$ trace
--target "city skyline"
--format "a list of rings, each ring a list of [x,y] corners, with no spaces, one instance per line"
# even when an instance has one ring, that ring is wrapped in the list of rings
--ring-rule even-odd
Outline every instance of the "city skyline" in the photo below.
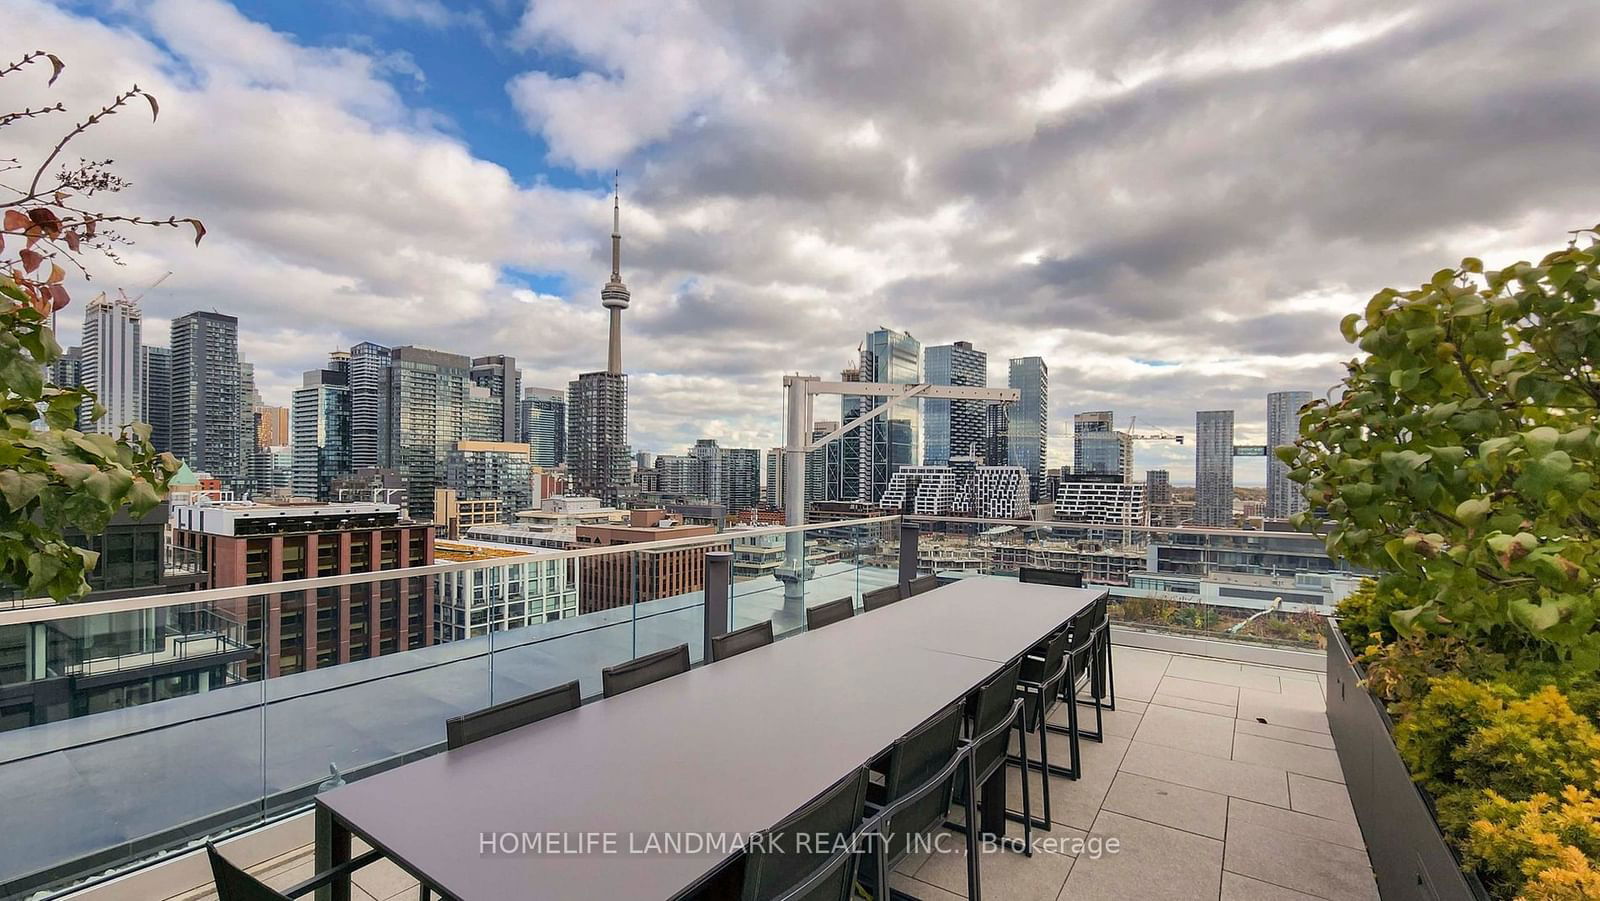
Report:
[[[132,76],[162,99],[162,125],[153,132],[116,121],[104,135],[134,186],[118,203],[153,203],[204,218],[212,232],[203,250],[177,234],[141,234],[122,268],[99,272],[95,287],[68,280],[76,301],[177,273],[143,302],[146,336],[164,334],[173,316],[217,307],[242,319],[243,347],[265,401],[279,406],[330,350],[364,341],[516,356],[532,385],[557,385],[601,365],[595,342],[607,315],[592,300],[606,279],[604,227],[615,168],[630,199],[630,444],[668,449],[709,433],[742,447],[777,445],[781,372],[837,373],[862,332],[881,322],[932,344],[967,339],[992,357],[1040,356],[1052,366],[1050,464],[1068,462],[1061,424],[1081,410],[1126,409],[1150,428],[1187,432],[1194,409],[1239,409],[1239,442],[1265,443],[1259,398],[1285,385],[1321,392],[1341,375],[1337,318],[1378,289],[1475,253],[1491,264],[1525,256],[1589,218],[1580,201],[1540,176],[1587,157],[1586,137],[1541,116],[1514,138],[1543,147],[1539,166],[1500,167],[1505,140],[1459,142],[1463,128],[1497,135],[1485,109],[1556,109],[1590,50],[1529,71],[1505,62],[1559,34],[1560,2],[1531,16],[1438,3],[1288,11],[1245,2],[1216,17],[1183,17],[1146,29],[1148,10],[1069,9],[991,18],[924,3],[913,40],[834,57],[815,17],[780,18],[759,3],[736,19],[688,2],[665,22],[645,5],[608,5],[577,16],[566,2],[484,7],[480,20],[422,0],[309,10],[295,4],[196,2],[107,5],[99,20],[35,0],[18,0],[18,39],[69,61],[55,89],[71,109],[88,107]],[[1483,190],[1426,214],[1389,203],[1397,184],[1448,195],[1441,172],[1484,178]],[[1135,465],[1193,479],[1186,448],[1145,443]],[[1431,113],[1398,146],[1380,136],[1424,99]],[[865,20],[908,12],[850,9],[851,34],[910,33]],[[781,85],[759,63],[783,55],[795,82]],[[1240,461],[1239,482],[1265,483],[1258,463]],[[45,132],[17,126],[19,153]],[[80,343],[70,307],[62,344]],[[1076,60],[1059,48],[1086,46],[1094,53]],[[972,127],[957,131],[940,103]],[[1251,173],[1278,172],[1272,187]]]

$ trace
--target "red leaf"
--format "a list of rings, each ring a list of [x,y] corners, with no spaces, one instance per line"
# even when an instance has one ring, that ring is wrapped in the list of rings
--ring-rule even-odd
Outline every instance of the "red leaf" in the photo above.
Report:
[[[152,110],[152,120],[155,121],[159,114],[159,106],[155,97],[147,93],[142,94],[148,102]]]
[[[75,253],[79,251],[80,244],[80,240],[76,231],[69,229],[63,233],[64,240],[70,250]]]
[[[58,284],[49,286],[48,291],[51,301],[53,311],[57,311],[67,306],[70,300],[68,293],[65,288]]]
[[[53,69],[52,75],[46,85],[52,85],[59,76],[64,68],[64,64],[58,57],[53,54],[46,54],[52,65]]]
[[[45,207],[37,207],[28,211],[28,215],[32,222],[40,227],[47,236],[54,238],[60,233],[60,220],[54,212]]]
[[[24,272],[31,273],[39,267],[44,259],[43,255],[30,249],[25,249],[20,252],[20,259],[24,267]]]
[[[195,244],[198,245],[207,232],[206,228],[200,220],[191,218],[187,220],[194,228],[195,232]]]
[[[22,232],[29,228],[32,222],[28,215],[16,209],[8,209],[4,211],[3,224],[4,231]]]

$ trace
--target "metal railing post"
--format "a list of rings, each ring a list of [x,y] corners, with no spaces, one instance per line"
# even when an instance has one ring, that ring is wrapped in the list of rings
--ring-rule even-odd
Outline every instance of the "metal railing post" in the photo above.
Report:
[[[705,579],[704,628],[702,652],[704,661],[711,661],[712,638],[728,633],[729,629],[732,553],[727,551],[712,551],[705,554]]]
[[[916,578],[917,570],[919,525],[902,520],[900,528],[899,557],[899,584],[906,585]]]

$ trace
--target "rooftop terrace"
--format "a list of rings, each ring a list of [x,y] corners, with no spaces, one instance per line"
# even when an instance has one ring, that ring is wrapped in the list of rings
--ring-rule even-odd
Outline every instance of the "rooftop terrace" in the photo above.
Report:
[[[1362,839],[1346,794],[1324,714],[1322,676],[1311,672],[1118,646],[1116,656],[1118,711],[1106,713],[1106,741],[1084,744],[1085,777],[1077,782],[1052,777],[1054,828],[1035,837],[1056,841],[1058,850],[1039,850],[1031,859],[1009,851],[985,855],[983,888],[987,896],[1015,901],[1152,898],[1206,901],[1363,901],[1377,897]],[[895,887],[925,901],[946,901],[967,896],[961,840],[951,832],[947,851],[914,856],[897,869]],[[355,875],[355,901],[387,901],[416,898],[417,883],[392,864],[380,862]],[[306,844],[252,868],[269,883],[281,889],[313,874],[312,848]],[[215,894],[202,888],[166,896],[173,901],[211,901]],[[1117,852],[1096,851],[1094,840],[1119,842]]]

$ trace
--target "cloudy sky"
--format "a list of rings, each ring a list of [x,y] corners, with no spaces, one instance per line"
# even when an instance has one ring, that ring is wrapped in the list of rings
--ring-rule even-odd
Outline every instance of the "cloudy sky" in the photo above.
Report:
[[[635,299],[624,329],[634,447],[663,453],[710,435],[726,445],[767,447],[780,442],[782,372],[836,375],[871,328],[906,329],[927,345],[965,339],[989,353],[991,382],[1003,383],[1007,357],[1041,354],[1051,367],[1051,462],[1068,462],[1071,413],[1109,407],[1141,428],[1192,433],[1195,409],[1237,409],[1240,443],[1264,441],[1264,394],[1282,387],[1326,391],[1350,353],[1335,324],[1381,286],[1417,283],[1469,253],[1499,264],[1561,246],[1569,229],[1596,223],[1600,44],[1580,38],[1591,0],[1335,0],[901,0],[828,4],[765,0],[488,0],[477,7],[441,0],[239,0],[6,0],[5,56],[46,48],[68,64],[53,89],[40,68],[0,79],[2,108],[62,101],[78,117],[133,82],[161,99],[160,122],[131,111],[75,143],[73,156],[111,157],[135,187],[106,201],[116,211],[200,216],[211,232],[198,249],[179,233],[139,233],[123,267],[97,264],[94,289],[144,286],[169,269],[176,274],[144,300],[148,335],[163,344],[169,317],[205,307],[236,314],[265,399],[278,404],[329,351],[363,340],[517,356],[533,385],[555,385],[604,364],[604,320],[597,293],[607,274],[611,170],[622,169],[625,277]],[[36,159],[67,124],[61,116],[6,128],[0,155]],[[1140,443],[1135,464],[1190,479],[1193,444]],[[75,340],[80,305],[63,313],[63,339]],[[1240,464],[1240,482],[1260,481],[1259,464]]]

